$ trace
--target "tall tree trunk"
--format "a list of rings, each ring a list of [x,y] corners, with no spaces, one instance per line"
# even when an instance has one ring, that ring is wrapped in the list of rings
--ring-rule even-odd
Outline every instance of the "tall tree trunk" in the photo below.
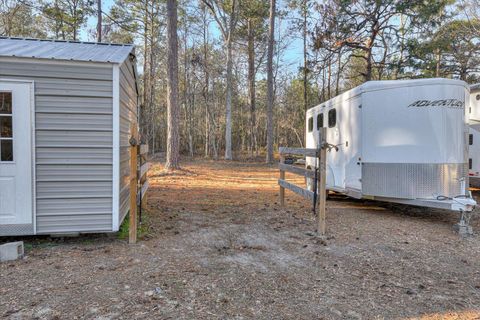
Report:
[[[194,119],[195,114],[194,110],[195,104],[195,85],[193,85],[193,89],[191,95],[191,102],[189,110],[189,127],[188,131],[189,143],[189,154],[191,158],[192,156],[193,158],[195,149],[194,142],[194,128],[193,126],[195,122]]]
[[[270,6],[269,29],[268,47],[267,60],[267,150],[266,163],[273,163],[274,159],[273,148],[273,106],[274,102],[273,79],[273,58],[274,42],[275,12],[275,0],[270,0]]]
[[[372,28],[370,37],[368,41],[367,48],[365,55],[366,63],[366,71],[364,75],[364,81],[368,81],[372,80],[373,72],[373,49],[375,44],[375,40],[378,34],[379,30],[378,22],[377,20]]]
[[[438,47],[435,51],[436,59],[436,70],[435,75],[436,77],[440,77],[441,61],[441,53],[439,48]]]
[[[209,156],[210,129],[209,120],[209,80],[208,57],[208,29],[206,17],[206,7],[204,8],[203,17],[203,59],[204,59],[203,64],[205,81],[203,93],[205,104],[205,157]]]
[[[373,80],[372,79],[372,48],[370,48],[366,53],[366,71],[364,75],[364,80],[367,81]]]
[[[341,72],[342,68],[341,65],[342,55],[341,48],[338,53],[338,58],[337,62],[338,66],[337,65],[336,83],[335,94],[336,96],[339,95],[340,89],[340,84]]]
[[[255,97],[256,93],[255,82],[255,60],[254,37],[254,32],[251,19],[249,19],[247,23],[248,33],[248,72],[249,94],[250,116],[250,143],[249,148],[250,152],[250,156],[253,156],[255,150],[256,154],[257,141],[256,132],[256,104]]]
[[[182,103],[185,114],[185,123],[184,128],[185,132],[188,137],[188,143],[189,155],[193,154],[192,149],[192,139],[190,135],[190,130],[191,120],[192,114],[190,114],[190,98],[191,92],[195,91],[191,89],[192,85],[189,75],[189,67],[188,60],[189,62],[188,47],[188,26],[185,18],[183,21],[184,27],[184,32],[183,43],[184,49],[183,74],[183,78],[182,97],[183,95]]]
[[[328,99],[332,98],[331,97],[331,83],[332,75],[331,60],[331,56],[328,60],[328,74],[327,87]]]
[[[145,3],[145,11],[143,14],[143,24],[144,28],[143,33],[143,51],[144,55],[143,68],[144,72],[143,79],[143,101],[144,107],[149,108],[150,108],[149,99],[148,100],[149,95],[148,93],[149,83],[148,78],[149,80],[148,71],[148,51],[149,47],[148,42],[148,5],[149,4]]]
[[[397,64],[394,70],[393,79],[397,80],[400,73],[400,71],[403,66],[404,59],[405,43],[405,19],[404,14],[400,14],[400,46],[399,59]]]
[[[234,30],[237,23],[237,0],[230,0],[231,8],[230,13],[226,13],[224,9],[223,13],[218,13],[213,2],[206,0],[201,0],[209,9],[217,23],[223,37],[225,46],[227,59],[226,74],[226,115],[225,138],[225,160],[232,160],[232,92],[232,73],[233,69],[232,50]]]
[[[178,49],[177,26],[177,0],[167,0],[167,41],[168,45],[167,52],[167,71],[168,75],[167,80],[167,123],[168,127],[167,138],[167,150],[165,170],[179,169],[179,118],[178,95]]]
[[[325,64],[322,67],[322,81],[321,98],[322,102],[326,101],[327,100],[326,95],[326,69],[325,62],[322,62]]]
[[[209,125],[208,106],[208,100],[205,95],[204,97],[205,101],[205,132],[204,157],[206,157],[206,159],[209,155],[209,129],[210,131]]]
[[[383,54],[382,59],[378,68],[378,80],[382,80],[385,71],[387,56],[388,58],[388,45],[385,38],[382,35],[382,42],[384,46],[385,49]]]
[[[102,0],[97,0],[97,42],[102,42]]]
[[[227,41],[227,59],[226,82],[226,116],[225,139],[225,160],[232,160],[232,113],[232,81],[233,79],[232,74],[233,70],[232,49],[232,30],[230,30],[229,35]]]
[[[211,138],[212,142],[213,156],[215,160],[218,160],[219,154],[218,150],[219,148],[219,144],[217,136],[217,132],[218,128],[217,124],[215,122],[215,113],[213,113],[213,114],[210,118],[212,121],[213,126],[211,126],[212,134]],[[213,81],[212,86],[212,92],[213,98],[212,96],[213,104],[213,109],[215,110],[218,108],[216,108],[218,104],[217,97],[215,97],[215,81]]]
[[[303,58],[304,62],[303,87],[304,111],[306,112],[308,110],[307,89],[307,12],[308,0],[304,0],[303,7],[303,20],[304,18],[303,25]]]

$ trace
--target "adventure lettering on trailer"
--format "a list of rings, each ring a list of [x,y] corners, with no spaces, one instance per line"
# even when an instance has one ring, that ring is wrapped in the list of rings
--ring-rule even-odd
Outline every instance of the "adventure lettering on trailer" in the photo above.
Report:
[[[464,109],[464,101],[462,101],[455,99],[445,99],[441,100],[418,100],[410,104],[408,107],[443,107],[459,109]]]

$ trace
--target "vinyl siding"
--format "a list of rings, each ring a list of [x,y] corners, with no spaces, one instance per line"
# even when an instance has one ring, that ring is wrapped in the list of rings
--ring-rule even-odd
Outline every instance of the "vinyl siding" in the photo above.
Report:
[[[129,189],[130,163],[129,139],[131,135],[131,123],[137,124],[137,113],[138,97],[136,87],[134,68],[132,63],[128,60],[120,66],[119,77],[119,94],[120,98],[119,109],[119,120],[120,156],[120,161],[119,168],[120,172],[119,181],[120,187],[119,200],[120,204],[119,217],[119,223],[120,225],[129,210],[129,198],[130,194]]]
[[[34,80],[35,84],[35,124],[36,180],[37,214],[36,219],[37,233],[92,232],[112,231],[112,109],[113,103],[112,64],[86,64],[46,63],[39,60],[30,60],[23,62],[2,61],[0,57],[0,78]]]

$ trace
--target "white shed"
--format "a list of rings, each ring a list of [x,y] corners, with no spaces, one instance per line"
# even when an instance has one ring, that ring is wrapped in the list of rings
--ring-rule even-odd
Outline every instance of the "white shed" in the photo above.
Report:
[[[131,127],[138,125],[138,92],[135,51],[134,45],[124,45],[0,37],[0,236],[67,233],[116,232],[129,209],[129,140]]]

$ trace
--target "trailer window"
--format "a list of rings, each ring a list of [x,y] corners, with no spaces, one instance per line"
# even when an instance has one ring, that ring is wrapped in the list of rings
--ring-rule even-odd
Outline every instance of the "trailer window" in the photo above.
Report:
[[[469,170],[471,170],[473,166],[472,158],[469,158]]]
[[[313,117],[309,117],[311,118],[308,118],[308,132],[312,132],[313,130]]]
[[[330,109],[328,113],[328,124],[329,128],[335,127],[336,123],[336,109]]]
[[[323,113],[321,113],[317,115],[317,130],[318,130],[323,127],[323,117],[324,119]]]
[[[469,134],[469,145],[473,145],[473,134]]]

